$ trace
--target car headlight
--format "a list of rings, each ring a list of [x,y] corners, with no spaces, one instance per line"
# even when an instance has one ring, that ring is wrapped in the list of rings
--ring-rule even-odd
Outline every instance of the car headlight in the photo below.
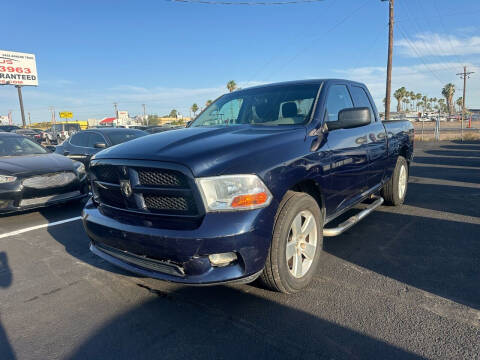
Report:
[[[10,183],[16,181],[17,178],[15,176],[1,175],[0,176],[0,183]]]
[[[227,175],[215,177],[197,178],[196,182],[200,189],[206,210],[211,212],[216,211],[247,210],[260,208],[268,206],[271,202],[272,196],[270,192],[259,177],[255,175]]]

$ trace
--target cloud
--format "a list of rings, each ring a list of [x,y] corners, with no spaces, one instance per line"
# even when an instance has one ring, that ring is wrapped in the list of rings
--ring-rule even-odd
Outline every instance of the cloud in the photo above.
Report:
[[[453,35],[446,35],[435,33],[421,33],[423,34],[418,34],[412,39],[403,38],[396,41],[396,46],[402,55],[409,57],[445,56],[454,56],[475,55],[480,54],[480,36],[473,36],[461,38]]]
[[[410,66],[394,66],[392,70],[392,93],[398,88],[404,86],[410,91],[425,94],[431,97],[442,97],[441,90],[446,83],[451,82],[456,85],[456,90],[455,98],[461,96],[461,90],[463,86],[463,81],[456,77],[454,69],[461,70],[464,64],[455,62],[443,62],[441,63],[429,63]],[[335,70],[341,77],[365,83],[370,90],[379,110],[383,112],[383,101],[385,94],[386,71],[385,67],[361,67],[357,68],[341,69]],[[480,107],[480,82],[471,80],[468,84],[467,103],[467,107]],[[478,73],[480,68],[467,63],[468,68]],[[392,97],[392,110],[395,105],[395,101]]]

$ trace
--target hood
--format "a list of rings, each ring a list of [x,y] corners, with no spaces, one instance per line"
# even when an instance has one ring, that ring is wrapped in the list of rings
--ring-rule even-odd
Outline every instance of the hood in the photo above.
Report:
[[[66,157],[55,154],[50,153],[46,154],[28,155],[22,156],[0,157],[0,173],[12,175],[31,174],[38,174],[62,171],[73,171],[74,168],[72,160]]]
[[[264,159],[273,159],[278,162],[282,160],[282,155],[290,152],[293,144],[298,144],[305,139],[306,130],[304,126],[286,127],[270,127],[242,125],[241,126],[184,128],[155,134],[143,137],[103,150],[94,157],[98,159],[127,159],[150,160],[179,163],[189,167],[195,176],[208,176],[232,173],[257,173],[256,165],[261,163],[265,169]]]

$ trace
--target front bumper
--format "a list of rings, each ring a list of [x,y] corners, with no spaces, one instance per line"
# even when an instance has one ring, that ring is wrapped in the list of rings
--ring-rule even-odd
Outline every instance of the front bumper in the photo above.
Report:
[[[52,188],[44,190],[29,190],[27,194],[21,183],[9,184],[4,184],[0,189],[0,214],[6,214],[54,205],[81,199],[88,196],[88,183],[85,175],[84,177],[64,187],[56,188]]]
[[[197,228],[189,230],[160,229],[149,225],[148,221],[143,221],[139,216],[137,223],[105,215],[105,211],[90,200],[86,205],[82,214],[85,229],[91,240],[90,250],[108,262],[140,275],[163,280],[188,284],[205,285],[235,281],[246,282],[253,280],[263,269],[270,245],[275,211],[275,204],[263,209],[247,211],[216,213],[207,213]],[[224,267],[211,266],[208,255],[226,252],[236,252],[238,260]]]

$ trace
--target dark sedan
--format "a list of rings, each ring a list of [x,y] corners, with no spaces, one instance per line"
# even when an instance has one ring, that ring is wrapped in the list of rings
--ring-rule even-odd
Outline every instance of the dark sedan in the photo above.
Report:
[[[86,179],[85,168],[83,164],[59,155],[50,153],[41,146],[23,136],[12,133],[0,133],[0,213],[6,213],[71,201],[85,197],[88,193],[88,187]]]
[[[10,132],[27,137],[31,140],[36,141],[34,142],[41,143],[42,141],[42,135],[36,131],[29,129],[17,129]]]
[[[96,129],[87,130],[76,133],[66,140],[60,145],[56,147],[56,153],[67,156],[75,160],[80,161],[87,166],[92,156],[101,150],[142,136],[149,135],[146,132],[134,129],[116,128],[108,128],[103,129],[95,128]]]

